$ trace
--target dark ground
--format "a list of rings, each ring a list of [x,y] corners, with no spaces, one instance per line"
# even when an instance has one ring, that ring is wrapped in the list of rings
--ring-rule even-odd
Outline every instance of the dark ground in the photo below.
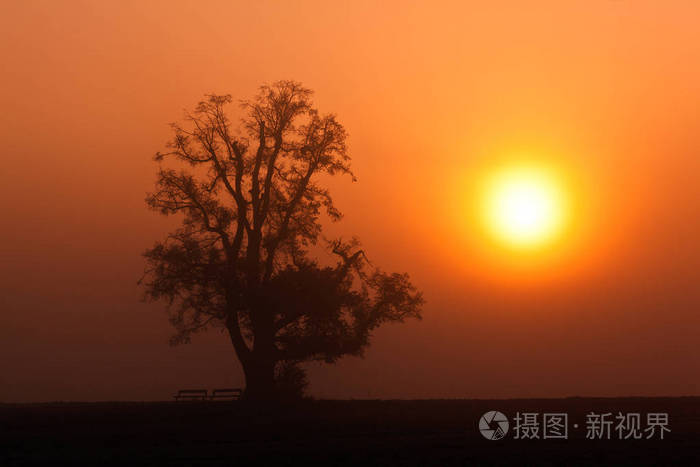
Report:
[[[583,398],[523,400],[321,401],[308,401],[289,407],[252,406],[242,402],[135,403],[131,402],[93,403],[0,404],[0,466],[31,465],[220,465],[233,466],[262,465],[339,465],[356,466],[379,465],[496,465],[508,463],[522,465],[697,465],[700,461],[700,397],[687,398]],[[492,441],[483,438],[477,428],[479,417],[488,410],[500,410],[512,421],[516,412],[564,412],[569,416],[569,440],[515,440],[511,429],[505,439]],[[648,412],[668,412],[670,431],[663,440],[616,440],[592,440],[586,439],[585,414],[590,412],[641,413],[643,426]]]

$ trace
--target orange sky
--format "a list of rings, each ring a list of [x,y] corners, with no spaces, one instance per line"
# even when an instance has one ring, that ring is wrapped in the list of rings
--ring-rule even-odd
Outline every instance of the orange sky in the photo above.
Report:
[[[213,331],[180,348],[168,348],[169,325],[161,306],[140,303],[136,282],[145,266],[139,254],[174,225],[146,209],[143,200],[154,181],[155,166],[150,157],[169,139],[168,125],[209,91],[249,98],[261,82],[292,78],[315,90],[320,110],[336,113],[347,129],[358,183],[333,181],[337,204],[347,216],[332,232],[359,235],[374,262],[390,270],[408,271],[428,299],[423,321],[381,329],[365,359],[348,359],[335,367],[312,367],[312,394],[325,397],[510,397],[588,395],[679,395],[700,393],[700,327],[699,168],[700,40],[697,35],[698,2],[572,1],[418,3],[332,2],[146,2],[32,1],[7,3],[0,18],[0,139],[2,146],[0,197],[0,401],[160,399],[185,386],[217,387],[241,383],[242,376],[227,338]],[[469,224],[469,189],[479,171],[522,151],[565,169],[579,192],[578,227],[567,248],[518,266],[477,240]]]

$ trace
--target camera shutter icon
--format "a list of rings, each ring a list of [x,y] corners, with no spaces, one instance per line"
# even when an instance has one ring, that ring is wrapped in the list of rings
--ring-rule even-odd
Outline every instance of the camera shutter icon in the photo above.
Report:
[[[484,437],[489,440],[499,440],[505,437],[509,428],[509,423],[507,417],[502,413],[498,411],[490,411],[481,416],[479,423],[479,430]]]

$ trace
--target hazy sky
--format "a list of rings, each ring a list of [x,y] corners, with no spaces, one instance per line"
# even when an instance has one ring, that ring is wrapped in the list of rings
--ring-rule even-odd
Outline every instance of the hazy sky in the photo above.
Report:
[[[365,359],[348,359],[333,367],[312,367],[312,394],[324,397],[496,397],[700,394],[700,273],[700,131],[700,40],[697,32],[700,4],[694,1],[656,2],[637,1],[370,2],[37,1],[5,2],[0,15],[0,181],[0,401],[163,399],[179,388],[241,385],[243,376],[227,337],[216,330],[195,338],[192,345],[170,348],[166,343],[171,332],[162,305],[141,303],[137,282],[145,265],[139,254],[173,227],[173,222],[145,209],[144,196],[154,185],[156,166],[151,157],[170,138],[168,123],[177,120],[206,93],[227,93],[248,99],[263,82],[292,78],[315,90],[315,101],[323,112],[334,112],[346,127],[358,184],[339,179],[330,186],[346,218],[332,232],[359,235],[372,261],[386,269],[409,272],[428,300],[423,320],[379,330]],[[577,196],[576,228],[567,244],[523,264],[479,240],[470,223],[470,187],[481,172],[517,153],[564,169]]]

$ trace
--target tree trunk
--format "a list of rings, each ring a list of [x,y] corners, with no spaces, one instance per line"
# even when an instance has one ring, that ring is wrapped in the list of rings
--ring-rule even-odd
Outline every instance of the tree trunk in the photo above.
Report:
[[[273,322],[273,317],[272,313],[259,306],[251,318],[254,336],[252,349],[250,349],[243,339],[235,310],[230,310],[227,326],[231,340],[244,372],[246,387],[243,395],[245,399],[264,401],[271,400],[277,397],[275,374],[276,359],[275,352]]]
[[[274,399],[276,398],[275,369],[275,363],[268,358],[262,358],[254,354],[251,359],[243,365],[246,382],[244,397],[249,400],[265,401]]]
[[[255,305],[251,314],[251,321],[253,332],[253,347],[246,362],[242,362],[246,379],[246,386],[244,397],[250,400],[271,400],[277,397],[275,374],[276,358],[275,354],[273,313],[263,305],[264,301],[258,298],[252,301]]]
[[[234,349],[244,371],[246,386],[244,394],[245,398],[256,400],[268,400],[275,397],[275,360],[270,357],[271,352],[262,352],[260,343],[253,351],[249,350],[244,341],[237,325],[237,321],[229,320],[228,325],[228,329]]]

